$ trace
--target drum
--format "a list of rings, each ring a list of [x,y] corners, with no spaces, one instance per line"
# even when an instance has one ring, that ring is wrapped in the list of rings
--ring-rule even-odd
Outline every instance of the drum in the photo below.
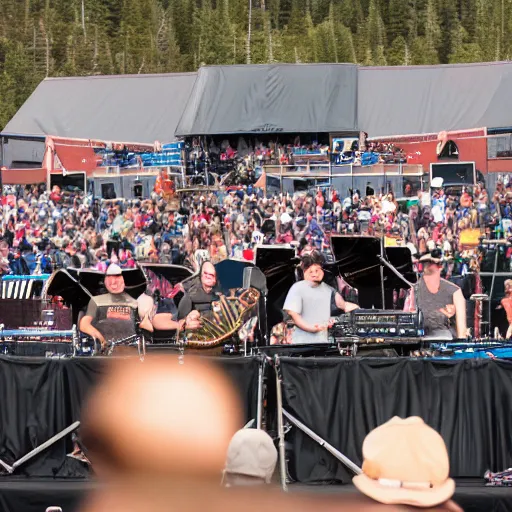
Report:
[[[119,340],[110,343],[106,350],[104,351],[104,355],[112,356],[126,356],[133,355],[135,349],[141,361],[144,359],[146,352],[146,342],[145,335],[141,333]]]

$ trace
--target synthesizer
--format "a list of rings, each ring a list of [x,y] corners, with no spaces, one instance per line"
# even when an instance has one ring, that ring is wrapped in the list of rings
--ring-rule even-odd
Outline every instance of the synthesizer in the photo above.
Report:
[[[330,335],[336,339],[349,336],[353,337],[368,338],[400,338],[398,337],[411,338],[421,337],[424,335],[422,315],[420,311],[416,312],[407,312],[395,310],[389,310],[359,309],[351,312],[342,314],[334,318],[334,323],[330,330]]]

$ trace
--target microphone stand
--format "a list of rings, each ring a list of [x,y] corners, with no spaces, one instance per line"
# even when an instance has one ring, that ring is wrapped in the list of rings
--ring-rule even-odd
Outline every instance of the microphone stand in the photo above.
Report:
[[[407,280],[394,266],[381,256],[377,256],[378,259],[381,264],[385,266],[389,269],[400,279],[409,287],[411,288],[415,285],[414,284]]]

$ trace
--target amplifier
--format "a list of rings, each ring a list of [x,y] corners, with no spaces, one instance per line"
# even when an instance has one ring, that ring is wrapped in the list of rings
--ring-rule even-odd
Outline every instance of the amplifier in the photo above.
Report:
[[[335,318],[335,322],[330,331],[330,335],[336,338],[345,336],[368,337],[420,337],[424,335],[423,326],[423,320],[421,312],[406,312],[394,310],[390,310],[358,309],[351,312],[343,314]]]

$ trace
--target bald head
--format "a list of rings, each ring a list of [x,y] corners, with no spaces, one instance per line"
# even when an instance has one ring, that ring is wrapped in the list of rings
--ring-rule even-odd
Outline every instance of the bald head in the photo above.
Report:
[[[106,473],[122,471],[161,474],[198,475],[217,479],[223,467],[226,451],[231,438],[243,422],[237,395],[226,376],[218,369],[192,356],[187,356],[183,365],[173,356],[150,356],[142,363],[136,358],[118,361],[112,364],[103,381],[89,401],[83,413],[83,435],[85,445],[89,448],[91,460],[95,467]]]
[[[208,293],[212,290],[216,283],[217,279],[216,270],[214,266],[211,262],[204,262],[201,268],[201,274],[200,279],[204,290]]]

